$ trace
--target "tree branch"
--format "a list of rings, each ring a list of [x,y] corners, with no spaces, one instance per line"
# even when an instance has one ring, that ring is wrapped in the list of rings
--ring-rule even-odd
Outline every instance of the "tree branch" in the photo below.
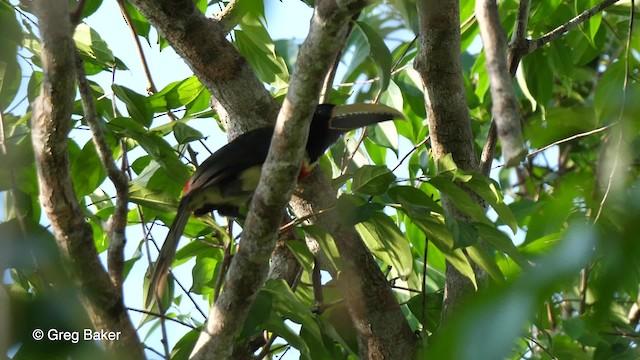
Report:
[[[478,0],[475,9],[486,56],[486,68],[491,84],[490,89],[492,97],[492,114],[502,146],[502,150],[506,165],[511,166],[517,165],[524,157],[526,153],[522,136],[522,117],[520,113],[511,77],[507,68],[506,50],[506,35],[500,21],[496,0]]]
[[[507,55],[507,66],[511,77],[515,76],[519,62],[526,53],[528,45],[528,41],[526,38],[526,31],[528,24],[528,20],[530,9],[530,0],[520,0],[511,42],[509,46],[509,51]],[[481,163],[480,167],[481,173],[486,176],[490,176],[491,167],[493,160],[498,137],[497,127],[494,119],[492,119],[485,144],[481,156]]]
[[[466,100],[460,56],[460,17],[459,0],[427,0],[417,2],[421,47],[413,66],[421,76],[429,126],[430,143],[435,162],[450,153],[457,166],[467,171],[477,171],[479,166],[475,151],[471,126]],[[475,291],[474,284],[447,261],[443,317],[445,318],[454,311],[457,306]],[[464,221],[468,221],[464,214],[456,209],[446,194],[442,194],[442,203],[447,212]],[[483,271],[472,263],[477,280],[480,285],[486,276]]]
[[[111,149],[104,138],[104,133],[95,106],[89,83],[86,78],[83,62],[80,56],[76,52],[76,75],[84,113],[84,119],[87,123],[92,133],[92,139],[101,162],[116,190],[116,204],[114,213],[104,225],[109,240],[108,267],[112,282],[121,293],[122,288],[124,264],[124,249],[126,242],[125,230],[127,223],[127,219],[129,195],[129,180],[127,174],[117,167],[112,155]]]
[[[42,60],[44,76],[40,95],[33,104],[32,129],[32,138],[38,173],[41,206],[48,217],[61,254],[66,271],[80,290],[80,299],[96,330],[121,331],[120,341],[108,341],[103,344],[112,357],[131,358],[144,358],[143,349],[124,307],[121,294],[113,284],[99,261],[93,239],[92,231],[78,203],[71,179],[67,143],[74,97],[75,51],[67,0],[43,0],[34,2],[34,11],[39,20],[42,43]]]
[[[586,10],[566,23],[554,29],[540,38],[533,40],[529,40],[528,49],[527,53],[531,53],[542,46],[562,36],[566,33],[605,9],[609,6],[619,1],[620,0],[605,0],[590,9]]]

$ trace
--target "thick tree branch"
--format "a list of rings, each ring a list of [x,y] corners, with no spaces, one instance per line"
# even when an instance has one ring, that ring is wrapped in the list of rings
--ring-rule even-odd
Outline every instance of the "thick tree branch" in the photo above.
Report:
[[[124,264],[124,249],[126,242],[125,230],[127,223],[127,219],[129,196],[129,179],[125,172],[117,167],[112,155],[112,150],[107,144],[95,106],[89,83],[86,78],[83,62],[80,56],[76,52],[76,71],[78,86],[84,113],[84,119],[87,123],[92,133],[92,139],[99,157],[106,171],[116,190],[116,204],[114,213],[104,225],[109,241],[108,267],[112,282],[118,288],[118,292],[122,291]]]
[[[32,138],[38,173],[41,206],[49,219],[67,272],[80,291],[80,299],[90,318],[95,329],[122,332],[119,341],[104,342],[105,348],[115,358],[144,358],[143,349],[123,304],[122,295],[112,283],[98,258],[91,228],[87,223],[78,203],[71,179],[67,143],[74,97],[75,61],[75,47],[73,42],[67,2],[63,0],[43,0],[34,2],[34,9],[39,21],[42,44],[42,60],[44,76],[40,95],[33,104],[32,128]]]
[[[526,153],[522,136],[522,125],[523,120],[519,109],[511,76],[507,67],[506,50],[506,35],[500,21],[496,0],[477,0],[475,9],[486,56],[486,68],[491,84],[490,89],[492,97],[492,115],[497,127],[498,136],[501,142],[504,159],[507,166],[517,165],[524,157]]]
[[[520,0],[511,42],[509,46],[509,51],[507,55],[507,66],[511,77],[515,76],[519,62],[526,53],[528,44],[526,37],[526,31],[528,24],[528,20],[530,9],[530,0]],[[480,169],[482,174],[489,176],[495,152],[498,136],[497,127],[494,119],[492,119],[485,144],[481,156],[481,162]]]
[[[422,78],[432,150],[436,161],[450,153],[458,167],[470,171],[477,171],[479,166],[474,147],[473,138],[465,94],[460,56],[460,46],[459,1],[455,0],[440,1],[434,0],[417,1],[421,47],[414,65]],[[466,298],[475,291],[474,284],[447,261],[443,318],[448,316]],[[468,220],[451,202],[443,193],[442,200],[445,210],[462,220]],[[474,265],[476,278],[480,284],[485,276],[483,271]]]

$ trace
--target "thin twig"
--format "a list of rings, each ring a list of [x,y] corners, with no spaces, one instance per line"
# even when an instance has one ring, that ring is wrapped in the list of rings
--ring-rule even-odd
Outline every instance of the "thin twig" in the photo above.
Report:
[[[621,106],[618,121],[621,125],[622,128],[619,132],[618,141],[614,155],[614,159],[604,195],[600,203],[596,217],[594,219],[594,224],[598,222],[609,194],[612,187],[614,176],[619,163],[624,131],[624,125],[623,123],[627,97],[628,83],[631,72],[630,66],[631,50],[631,46],[633,31],[633,21],[635,14],[635,1],[631,0],[630,13],[625,59],[625,75],[623,83]]]
[[[135,28],[133,24],[133,21],[124,3],[124,0],[116,0],[119,6],[122,14],[133,36],[137,51],[139,56],[142,63],[143,71],[147,80],[147,92],[152,93],[156,93],[157,91],[149,69],[148,63],[140,42],[139,37]]]
[[[127,306],[127,310],[130,311],[136,312],[153,316],[174,322],[189,328],[196,330],[202,331],[202,329],[200,329],[194,325],[187,323],[175,318],[170,317],[166,315],[146,310],[139,309],[128,307]]]
[[[423,255],[423,262],[422,273],[423,277],[421,285],[422,301],[421,306],[422,310],[421,319],[420,319],[422,326],[422,331],[423,335],[426,335],[426,308],[427,304],[426,299],[426,286],[428,262],[427,260],[428,254],[428,249],[429,241],[427,237],[425,237],[425,247]]]
[[[335,206],[329,208],[318,211],[298,218],[284,225],[283,225],[279,228],[279,232],[284,232],[290,229],[291,228],[296,226],[309,219],[317,216],[329,211],[334,210],[335,210]]]
[[[581,315],[585,314],[586,310],[586,299],[588,290],[588,286],[589,272],[588,266],[587,266],[581,270],[581,278],[579,291],[580,291],[579,314]]]
[[[217,278],[214,290],[213,299],[214,303],[216,302],[220,293],[222,286],[224,282],[225,276],[232,258],[231,249],[233,245],[233,241],[229,240],[228,244],[224,245],[224,252],[222,264],[220,273]],[[228,225],[227,227],[229,239],[233,239],[232,230],[233,226],[233,222],[229,217],[227,221]]]
[[[524,338],[536,344],[536,346],[537,346],[551,357],[551,359],[556,359],[558,358],[554,355],[539,342],[535,339],[534,338],[529,336],[525,336]]]
[[[231,20],[238,20],[240,16],[239,17],[239,12],[241,9],[241,7],[237,6],[239,0],[230,0],[227,4],[225,8],[219,13],[214,16],[215,20],[217,20],[221,24],[224,31],[226,33],[230,32],[237,24],[236,21]],[[219,6],[222,7],[222,2],[219,2]]]
[[[536,155],[554,146],[558,145],[580,138],[584,137],[604,131],[618,124],[618,122],[613,122],[613,123],[596,129],[581,133],[576,134],[571,136],[554,142],[530,153],[525,157],[529,158],[533,157]]]
[[[422,292],[419,290],[417,290],[406,287],[395,285],[391,285],[391,288],[399,290],[407,291],[413,293],[419,294]]]
[[[427,142],[429,141],[431,135],[427,135],[424,139],[417,144],[406,154],[399,161],[394,167],[391,171],[391,172],[395,172],[408,157],[414,152]]]
[[[564,24],[556,28],[539,38],[534,40],[529,40],[528,50],[527,53],[530,53],[550,42],[562,36],[579,25],[620,0],[604,0],[604,1],[590,9],[586,10]]]
[[[256,360],[260,360],[263,359],[273,351],[270,348],[273,343],[278,336],[274,334],[272,334],[269,338],[268,340],[262,348],[261,352],[256,356]]]
[[[86,0],[79,0],[74,10],[71,14],[70,18],[72,26],[75,27],[78,25],[81,19],[82,13],[84,9],[86,2]]]

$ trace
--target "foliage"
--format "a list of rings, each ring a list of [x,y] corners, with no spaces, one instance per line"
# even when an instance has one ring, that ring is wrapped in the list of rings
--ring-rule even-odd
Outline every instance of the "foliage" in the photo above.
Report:
[[[331,100],[365,102],[375,99],[403,111],[408,120],[369,128],[363,147],[353,148],[360,134],[351,134],[320,160],[323,171],[339,188],[338,210],[346,225],[355,225],[389,281],[411,327],[422,335],[424,352],[435,359],[559,358],[637,359],[637,351],[640,248],[634,228],[640,220],[638,106],[639,33],[630,38],[631,52],[626,52],[630,2],[621,2],[523,58],[517,77],[519,103],[526,120],[525,136],[532,153],[517,169],[495,167],[491,177],[459,169],[449,156],[435,165],[429,145],[412,147],[429,136],[421,80],[412,65],[416,54],[417,15],[411,1],[396,0],[368,7],[354,24]],[[3,128],[0,164],[0,190],[5,200],[0,265],[5,270],[3,288],[11,299],[13,320],[21,323],[36,303],[54,313],[77,305],[62,305],[48,290],[48,283],[65,284],[53,240],[41,215],[29,128],[30,102],[37,97],[42,77],[37,27],[28,8],[0,0],[0,108]],[[194,76],[176,80],[152,95],[116,82],[108,90],[91,81],[94,99],[107,140],[116,158],[128,160],[131,172],[130,240],[138,250],[126,259],[128,282],[139,283],[143,274],[129,271],[137,262],[147,266],[144,241],[133,236],[142,224],[155,237],[155,224],[172,222],[181,188],[192,170],[187,159],[187,145],[198,148],[217,127],[209,106],[210,93]],[[304,268],[299,285],[293,289],[281,281],[266,282],[237,341],[241,342],[266,330],[300,352],[304,359],[354,358],[357,353],[353,329],[340,303],[316,315],[312,283],[312,256],[306,247],[292,241],[289,247]],[[100,226],[114,211],[114,193],[92,143],[85,135],[83,111],[78,99],[72,120],[74,129],[69,137],[70,169],[77,196],[94,231],[94,242],[101,253],[107,250],[107,238]],[[193,240],[178,250],[173,268],[192,260],[192,279],[177,279],[183,283],[192,282],[191,295],[212,301],[229,255],[238,250],[229,226],[219,217],[191,218],[184,234]],[[247,10],[230,35],[233,43],[279,100],[286,91],[300,41],[272,39],[265,21],[263,3]],[[491,120],[489,84],[478,39],[478,27],[472,17],[473,2],[461,1],[463,79],[479,156]],[[477,263],[490,277],[490,287],[472,300],[439,329],[446,259],[476,285],[471,262]],[[90,25],[90,19],[78,28],[74,39],[90,77],[130,69]],[[596,1],[532,1],[527,35],[535,40],[593,5]],[[36,356],[30,332],[32,327],[82,328],[85,318],[74,320],[55,318],[45,325],[29,321],[15,330],[11,340],[14,360]],[[180,305],[191,300],[176,287],[168,316],[198,327],[203,320]],[[305,225],[296,231],[316,237],[335,265],[341,261],[332,238],[320,228]],[[39,355],[54,353],[80,358],[88,350],[39,342]],[[197,337],[192,330],[181,339],[174,339],[173,359],[186,358]],[[516,0],[500,1],[500,14],[509,38],[517,10]],[[137,33],[152,44],[150,23],[129,5]],[[439,193],[444,193],[470,222],[462,222],[443,209]],[[147,316],[143,321],[154,325],[139,330],[143,340],[160,326],[157,317]],[[330,280],[324,286],[326,304],[341,299]],[[88,1],[83,16],[100,9],[102,0]],[[197,2],[203,11],[218,11],[218,2]],[[193,126],[194,118],[208,120],[206,132]],[[603,130],[567,141],[562,139],[606,126]],[[269,345],[274,353],[286,351],[281,341]],[[162,38],[151,49],[161,51],[167,44]],[[476,200],[481,199],[492,208],[488,213]],[[534,152],[556,142],[548,151]]]

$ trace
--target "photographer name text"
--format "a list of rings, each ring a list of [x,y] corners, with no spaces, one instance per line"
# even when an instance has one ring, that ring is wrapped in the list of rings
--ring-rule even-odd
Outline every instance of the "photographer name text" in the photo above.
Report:
[[[33,339],[37,341],[43,340],[45,338],[50,341],[59,341],[70,342],[76,344],[80,341],[116,341],[120,340],[121,332],[109,331],[99,330],[101,331],[95,331],[92,329],[84,329],[81,331],[66,331],[55,329],[50,329],[46,331],[39,329],[35,329],[32,333]]]

